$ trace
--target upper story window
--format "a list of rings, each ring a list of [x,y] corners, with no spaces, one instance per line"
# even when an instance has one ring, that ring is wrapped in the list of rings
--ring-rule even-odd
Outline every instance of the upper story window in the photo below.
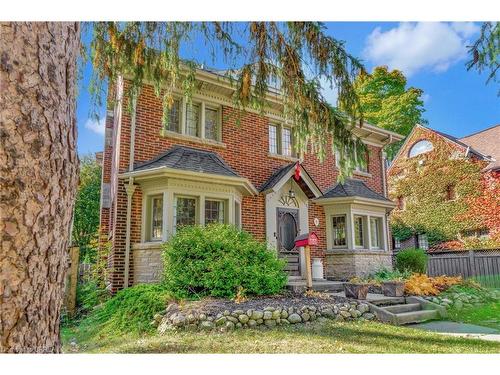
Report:
[[[421,154],[429,152],[433,150],[433,146],[431,142],[427,140],[423,140],[416,142],[410,149],[408,155],[409,158],[414,157]]]
[[[181,102],[179,99],[175,99],[173,104],[172,107],[169,112],[167,129],[170,131],[179,133],[181,129]]]
[[[219,107],[202,101],[193,100],[190,104],[185,100],[175,99],[173,105],[168,114],[169,122],[168,120],[167,130],[177,133],[199,138],[204,138],[216,141],[221,141],[221,119]]]
[[[269,148],[269,153],[277,155],[281,155],[290,157],[294,156],[293,145],[293,137],[292,130],[290,127],[279,124],[270,124],[268,132]]]

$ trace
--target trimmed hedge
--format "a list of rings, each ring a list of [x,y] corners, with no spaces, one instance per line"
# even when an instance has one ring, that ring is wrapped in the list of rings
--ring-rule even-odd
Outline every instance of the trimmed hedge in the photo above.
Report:
[[[178,298],[209,296],[234,298],[237,294],[252,295],[268,295],[275,294],[281,291],[287,282],[287,276],[284,270],[285,262],[277,258],[276,253],[268,249],[266,244],[255,240],[249,233],[238,230],[233,225],[212,224],[204,227],[200,226],[190,226],[180,229],[164,246],[164,283],[168,290]]]
[[[416,248],[408,248],[401,251],[397,253],[396,258],[396,269],[401,272],[421,273],[425,273],[427,268],[427,261],[428,257],[424,250]]]

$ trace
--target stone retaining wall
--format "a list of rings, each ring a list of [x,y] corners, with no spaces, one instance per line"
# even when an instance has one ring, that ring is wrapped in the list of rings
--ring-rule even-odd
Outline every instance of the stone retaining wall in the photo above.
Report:
[[[354,276],[361,277],[365,277],[382,268],[392,269],[392,260],[391,253],[386,251],[374,250],[328,250],[326,256],[326,273],[327,277],[336,280],[348,280]]]
[[[164,314],[155,314],[153,325],[157,326],[159,334],[163,334],[168,330],[182,329],[199,330],[213,330],[226,331],[238,328],[251,328],[262,326],[272,328],[278,326],[310,322],[322,317],[339,321],[350,320],[373,320],[376,316],[371,313],[369,305],[363,302],[350,301],[339,303],[326,303],[319,305],[299,305],[295,307],[277,306],[269,306],[262,309],[250,309],[246,310],[240,309],[206,313],[194,310],[182,311],[178,304],[173,303],[168,306]]]

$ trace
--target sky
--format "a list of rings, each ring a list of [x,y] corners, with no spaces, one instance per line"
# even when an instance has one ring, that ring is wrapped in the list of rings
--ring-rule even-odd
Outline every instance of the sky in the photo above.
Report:
[[[465,65],[468,58],[467,47],[479,36],[480,24],[471,22],[451,23],[385,23],[353,22],[326,22],[326,33],[337,39],[344,41],[347,51],[361,60],[369,72],[378,65],[386,65],[390,68],[402,70],[408,81],[408,85],[422,89],[425,109],[424,117],[430,127],[457,137],[462,137],[500,123],[500,98],[497,94],[499,87],[492,82],[486,85],[486,73],[480,74],[475,71],[467,71]],[[104,108],[96,108],[101,120],[94,120],[89,117],[92,108],[88,87],[92,71],[91,63],[87,63],[82,72],[77,103],[78,149],[80,155],[103,150],[104,144]],[[208,56],[202,44],[187,47],[181,54],[185,57],[198,57],[209,66],[214,67],[214,64]],[[325,87],[325,97],[334,103],[336,93]],[[83,37],[84,43],[90,43],[90,34],[86,33]],[[217,61],[215,68],[224,68]]]

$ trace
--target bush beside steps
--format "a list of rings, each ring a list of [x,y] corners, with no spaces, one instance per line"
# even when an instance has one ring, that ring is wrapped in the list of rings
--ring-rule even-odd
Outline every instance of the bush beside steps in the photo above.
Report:
[[[278,326],[309,322],[316,320],[320,317],[339,321],[352,320],[370,320],[375,319],[375,315],[371,312],[368,304],[356,301],[334,303],[330,301],[319,305],[299,305],[295,307],[277,306],[269,306],[262,309],[238,309],[231,311],[227,310],[216,312],[206,313],[194,310],[183,311],[177,303],[170,303],[163,314],[156,314],[151,324],[157,327],[159,334],[163,334],[168,331],[181,329],[194,330],[217,330],[222,332],[232,330],[236,328],[254,328],[260,326],[271,328]]]

